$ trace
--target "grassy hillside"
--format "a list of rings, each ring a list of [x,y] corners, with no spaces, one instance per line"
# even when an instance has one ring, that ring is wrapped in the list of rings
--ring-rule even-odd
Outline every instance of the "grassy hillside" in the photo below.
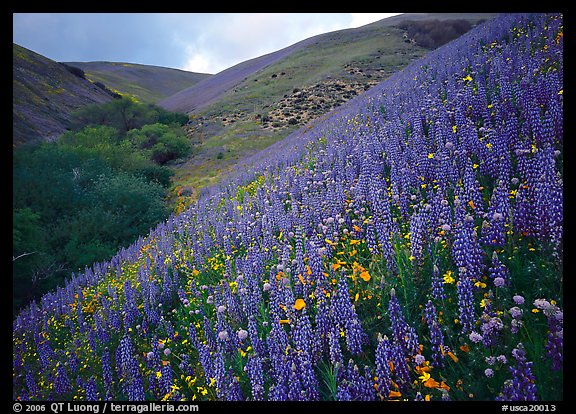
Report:
[[[391,22],[387,19],[355,29],[342,30],[312,37],[275,53],[237,65],[160,102],[162,106],[192,113],[194,119],[189,128],[189,134],[197,149],[194,157],[177,168],[175,179],[175,194],[191,194],[195,197],[199,189],[216,182],[239,161],[281,139],[296,129],[325,114],[367,90],[430,51],[406,37],[406,30],[396,26],[407,20],[431,21],[451,19],[462,19],[474,24],[495,14],[408,14]]]
[[[112,100],[112,95],[85,79],[80,78],[69,71],[65,66],[18,45],[14,43],[13,48],[13,146],[26,142],[47,139],[55,139],[65,131],[69,125],[71,112],[85,105],[93,103],[102,103]]]
[[[144,103],[156,103],[161,100],[193,85],[202,80],[212,76],[208,74],[189,72],[177,69],[131,63],[113,62],[65,62],[69,65],[77,67],[84,71],[87,78],[94,82],[100,82],[122,94],[131,96]]]
[[[563,395],[563,14],[504,14],[419,59],[356,98],[255,155],[225,181],[204,191],[194,206],[168,220],[106,262],[94,264],[17,315],[13,322],[13,400],[250,401],[373,401],[370,411],[389,409],[388,400],[401,410],[414,408],[403,401],[443,401],[549,401],[531,406],[555,410]]]

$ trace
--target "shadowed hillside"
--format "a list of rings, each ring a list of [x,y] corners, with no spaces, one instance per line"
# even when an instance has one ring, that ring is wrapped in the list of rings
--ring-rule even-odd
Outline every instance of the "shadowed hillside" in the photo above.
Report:
[[[27,142],[45,139],[52,140],[64,133],[69,125],[71,112],[87,104],[107,102],[114,98],[109,92],[74,74],[64,65],[56,62],[18,45],[14,43],[13,48],[13,146]]]

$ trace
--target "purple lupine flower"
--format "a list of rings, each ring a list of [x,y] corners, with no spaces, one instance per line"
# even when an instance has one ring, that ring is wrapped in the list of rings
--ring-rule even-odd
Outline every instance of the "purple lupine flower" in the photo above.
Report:
[[[349,360],[347,368],[341,367],[347,372],[339,380],[337,398],[342,399],[358,401],[368,401],[375,400],[376,396],[374,388],[372,386],[372,376],[369,368],[365,367],[364,375],[360,375],[359,369],[353,360]]]
[[[338,329],[334,324],[329,334],[329,348],[330,360],[333,365],[335,365],[339,363],[343,363],[343,358],[341,350],[339,343],[339,337],[340,337]]]
[[[352,401],[353,399],[348,386],[342,383],[338,385],[337,393],[336,397],[337,401]]]
[[[473,330],[475,322],[473,303],[472,281],[464,274],[457,283],[457,287],[459,311],[459,319],[462,327],[461,332],[465,334]]]
[[[145,398],[144,388],[141,374],[140,373],[138,363],[134,356],[134,350],[130,339],[128,336],[124,336],[120,342],[120,344],[116,352],[116,366],[119,376],[123,379],[122,384],[123,391],[130,401],[143,401]]]
[[[434,362],[435,366],[442,367],[443,365],[444,356],[442,352],[442,348],[444,345],[444,337],[437,318],[437,314],[436,309],[431,301],[428,301],[425,307],[425,319],[429,329],[430,333],[430,341],[432,349],[432,359]]]
[[[446,294],[444,290],[444,285],[442,275],[441,277],[439,269],[435,263],[433,267],[432,282],[432,293],[433,297],[438,303],[442,303],[442,301],[446,298]]]
[[[345,337],[348,350],[353,354],[357,354],[361,352],[363,343],[365,343],[367,339],[367,334],[365,333],[357,316],[355,318],[347,319],[345,322]]]
[[[494,250],[492,257],[492,263],[489,269],[489,275],[493,280],[496,287],[501,287],[510,284],[509,277],[509,271],[507,267],[502,263],[498,257],[497,253]]]
[[[471,216],[465,215],[464,208],[460,202],[456,208],[456,212],[459,216],[464,215],[456,227],[455,231],[454,242],[452,248],[452,255],[455,263],[458,268],[466,269],[466,274],[468,278],[479,280],[483,271],[483,252],[478,242],[474,228],[473,220]]]
[[[367,226],[366,233],[365,237],[367,246],[371,254],[375,255],[379,254],[378,241],[376,237],[375,230],[374,226],[372,221],[370,221]]]
[[[97,335],[98,341],[102,344],[108,344],[110,337],[108,331],[105,326],[99,313],[94,313],[94,322],[95,328]]]
[[[523,345],[519,343],[516,348],[511,352],[516,361],[516,367],[509,366],[509,369],[512,375],[512,379],[506,380],[502,389],[501,393],[496,399],[500,401],[534,401],[538,400],[537,393],[537,389],[535,383],[536,379],[532,371],[533,362],[527,360]]]
[[[84,389],[85,387],[86,399],[88,401],[99,401],[96,383],[94,378],[92,376],[85,384]]]
[[[215,333],[211,326],[210,322],[206,315],[204,315],[204,334],[206,342],[210,350],[215,351],[217,351],[218,347]]]
[[[62,399],[62,397],[72,391],[72,386],[69,379],[67,374],[62,364],[58,364],[56,376],[54,380],[54,390],[55,396],[61,397],[56,399]]]
[[[427,230],[426,217],[424,213],[420,212],[416,212],[411,216],[410,223],[410,246],[411,256],[414,257],[414,262],[419,264],[423,260],[423,256],[422,252],[425,241],[425,234]]]
[[[480,318],[483,322],[481,326],[482,336],[482,343],[487,347],[494,345],[497,341],[498,335],[504,326],[500,318],[495,316],[491,316],[486,311]]]
[[[147,361],[148,365],[151,369],[155,371],[159,371],[160,369],[161,364],[160,345],[157,339],[155,337],[152,342],[152,349],[151,351],[147,353]]]
[[[548,339],[545,347],[547,356],[551,358],[552,362],[552,369],[561,371],[563,362],[563,313],[558,306],[544,299],[537,299],[533,302],[535,307],[543,311],[544,314],[547,318],[549,330],[548,335]]]
[[[197,348],[199,356],[199,360],[204,372],[206,378],[214,378],[214,369],[212,357],[208,346],[202,343],[199,343]]]
[[[180,301],[185,307],[189,307],[190,303],[187,296],[185,292],[182,288],[179,288],[177,293]]]
[[[419,347],[418,337],[414,328],[409,325],[405,320],[399,303],[395,293],[395,289],[392,289],[390,293],[390,301],[388,307],[388,315],[390,319],[395,342],[401,346],[405,356],[410,357],[418,353]]]
[[[193,347],[198,348],[199,344],[198,335],[196,331],[196,329],[193,323],[190,323],[188,330],[190,341]]]
[[[303,308],[301,312],[296,312],[294,316],[295,321],[292,336],[296,349],[307,352],[308,354],[312,356],[316,355],[317,347],[316,339],[313,335],[312,326],[306,312],[306,308]]]
[[[400,386],[400,388],[407,389],[411,382],[410,379],[410,372],[404,353],[402,346],[398,343],[394,343],[391,347],[392,359],[395,369],[394,370],[396,379]]]
[[[360,384],[361,382],[360,389],[360,400],[365,401],[373,401],[377,399],[376,391],[374,387],[372,370],[366,365],[364,367],[364,375],[361,379]]]
[[[546,346],[546,355],[552,360],[552,369],[558,371],[563,369],[563,311],[559,310],[555,312],[555,313],[548,317],[548,323],[549,331]]]
[[[251,385],[252,399],[255,401],[260,401],[264,399],[264,387],[263,368],[261,359],[258,355],[252,354],[249,358],[245,368]]]
[[[238,379],[233,375],[229,375],[230,382],[227,388],[226,401],[244,401],[245,399],[240,386]]]
[[[50,367],[51,359],[55,354],[50,345],[50,341],[48,340],[41,342],[37,340],[37,350],[38,356],[42,369],[46,370]]]
[[[387,337],[382,337],[379,333],[378,338],[378,344],[375,355],[376,363],[376,374],[378,391],[383,398],[387,399],[390,393],[391,376],[390,369],[390,362],[393,358],[390,345]]]
[[[329,336],[332,324],[330,318],[330,304],[324,293],[317,288],[317,291],[320,296],[317,299],[316,305],[315,326],[315,330],[314,335],[316,338],[320,352],[322,353],[330,348]]]
[[[303,400],[302,392],[304,391],[301,384],[300,377],[296,364],[292,362],[289,372],[288,387],[287,385],[288,391],[287,400],[295,401],[299,401]]]
[[[173,372],[170,364],[166,364],[161,366],[160,372],[161,374],[159,383],[162,396],[169,394],[171,392],[173,381]]]
[[[76,352],[71,352],[69,356],[68,363],[69,370],[71,374],[75,374],[78,369],[79,365],[78,355],[77,357]],[[79,348],[77,343],[75,344]],[[74,341],[76,342],[80,342],[78,341]]]
[[[216,388],[216,392],[218,399],[224,399],[226,395],[226,391],[225,386],[228,382],[227,373],[225,368],[225,364],[224,355],[221,351],[214,354],[213,361],[213,371],[215,382]]]
[[[108,348],[106,347],[103,352],[101,361],[102,363],[102,369],[103,375],[104,385],[108,393],[111,391],[113,379],[113,375],[111,366],[110,361],[110,356]]]
[[[190,361],[190,355],[186,354],[180,354],[179,358],[181,362],[179,363],[178,367],[182,373],[187,376],[193,376],[194,374],[194,369]]]
[[[338,283],[337,290],[331,299],[331,315],[334,322],[339,328],[345,332],[345,337],[348,349],[353,354],[357,354],[361,352],[362,345],[367,339],[367,335],[363,330],[354,307],[350,299],[347,282],[345,274],[341,274]]]
[[[256,353],[262,356],[266,354],[265,342],[259,337],[258,332],[256,319],[254,317],[250,317],[248,323],[248,334],[252,347]],[[263,321],[263,326],[267,325],[267,321]]]
[[[473,163],[471,159],[467,157],[463,178],[463,187],[465,191],[464,202],[467,203],[472,202],[474,206],[474,210],[476,214],[480,213],[484,211],[483,206],[483,202],[479,184],[476,178],[473,167]]]
[[[33,376],[32,372],[29,369],[26,374],[25,379],[26,385],[28,389],[28,393],[30,397],[35,397],[39,396],[40,391]]]
[[[386,264],[389,270],[395,272],[397,268],[396,258],[392,244],[391,237],[391,231],[389,230],[390,224],[386,224],[382,222],[380,218],[377,215],[374,219],[374,225],[377,235],[379,244],[383,255],[386,260]],[[393,220],[389,217],[388,222],[390,222]],[[388,209],[388,215],[390,215],[389,208]]]
[[[301,383],[303,388],[302,393],[304,400],[309,401],[314,401],[320,399],[318,388],[318,381],[314,372],[313,365],[312,356],[305,350],[298,351],[298,355],[301,377]]]
[[[492,246],[503,246],[506,242],[506,236],[507,226],[510,219],[510,208],[508,180],[500,179],[494,188],[487,215],[487,220],[483,223],[481,231],[481,244]]]
[[[534,191],[535,201],[536,228],[538,237],[544,242],[549,243],[552,247],[554,254],[558,256],[563,232],[563,184],[561,176],[556,167],[556,163],[554,160],[554,149],[549,146],[540,150],[536,155],[536,161],[538,168],[538,180],[536,181]]]
[[[288,394],[287,389],[285,384],[281,383],[276,385],[271,385],[269,389],[268,398],[269,401],[284,401],[288,400]]]

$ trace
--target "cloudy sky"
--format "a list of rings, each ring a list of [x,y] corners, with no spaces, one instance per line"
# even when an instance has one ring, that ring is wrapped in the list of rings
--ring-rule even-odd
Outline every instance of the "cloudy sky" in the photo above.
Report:
[[[204,73],[216,73],[240,62],[272,52],[314,35],[331,31],[361,26],[400,13],[200,13],[196,14],[174,13],[14,13],[13,18],[13,41],[18,44],[56,61],[110,61],[136,63],[169,67]]]

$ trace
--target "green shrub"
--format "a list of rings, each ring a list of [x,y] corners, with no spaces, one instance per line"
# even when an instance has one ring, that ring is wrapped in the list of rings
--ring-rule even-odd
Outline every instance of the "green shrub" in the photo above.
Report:
[[[159,164],[163,165],[170,161],[187,156],[191,153],[192,147],[188,139],[179,129],[172,126],[156,123],[157,124],[145,125],[140,129],[130,131],[127,135],[127,139],[137,147],[144,150],[148,151],[151,160]]]

